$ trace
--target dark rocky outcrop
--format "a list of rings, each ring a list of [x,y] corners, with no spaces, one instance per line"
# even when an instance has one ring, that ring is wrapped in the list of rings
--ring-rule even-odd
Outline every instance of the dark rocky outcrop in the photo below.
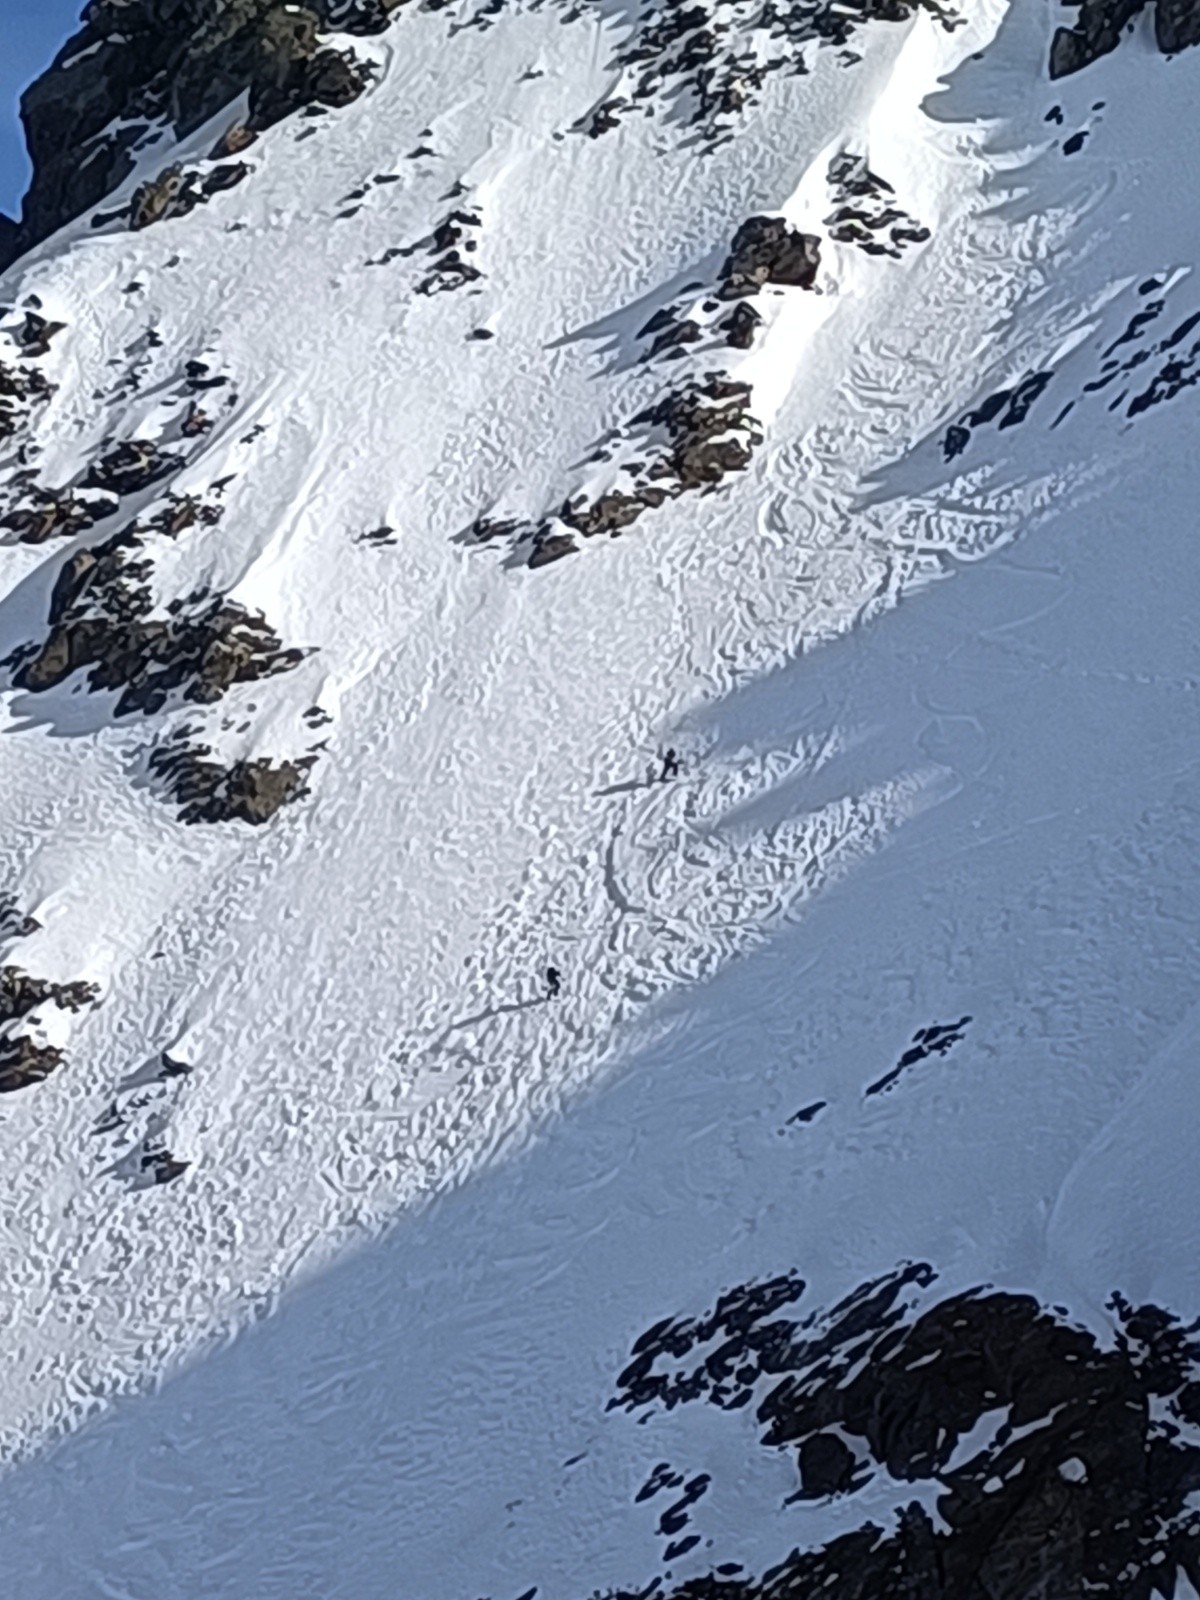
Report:
[[[0,442],[14,436],[34,405],[39,401],[47,399],[53,391],[51,384],[35,366],[20,366],[0,360]]]
[[[137,146],[161,119],[185,136],[248,90],[251,133],[305,105],[342,106],[363,90],[368,70],[362,63],[321,43],[319,30],[334,7],[331,0],[303,6],[276,0],[89,0],[80,30],[64,47],[48,71],[25,91],[20,108],[34,174],[18,226],[0,230],[0,268],[70,219],[97,203],[130,174]]]
[[[1051,45],[1050,78],[1056,79],[1075,72],[1116,48],[1125,27],[1144,7],[1146,0],[1082,0],[1074,28],[1059,28],[1055,34]]]
[[[664,429],[670,443],[666,454],[650,466],[650,478],[674,480],[674,493],[714,487],[729,473],[746,469],[761,435],[749,411],[751,386],[719,374],[712,374],[677,391],[635,416],[632,422]]]
[[[558,511],[561,524],[585,537],[617,536],[647,511],[687,492],[714,490],[728,474],[746,469],[762,436],[749,410],[751,387],[720,374],[712,374],[687,384],[633,417],[632,424],[660,437],[651,444],[652,459],[641,467],[638,478],[628,487],[611,488],[591,502],[583,497],[569,498]],[[536,550],[546,547],[545,529]]]
[[[558,534],[550,534],[537,539],[527,564],[533,570],[552,563],[579,550],[575,541],[570,535]]]
[[[827,178],[838,207],[825,221],[832,239],[853,245],[869,255],[886,255],[898,258],[908,246],[927,242],[931,232],[896,204],[892,187],[868,168],[865,159],[844,151],[830,162]]]
[[[747,350],[752,347],[756,331],[763,321],[762,315],[746,302],[741,302],[717,326],[724,333],[726,344],[732,348]]]
[[[757,1578],[730,1564],[675,1586],[661,1582],[611,1594],[609,1600],[633,1600],[652,1591],[668,1600],[876,1600],[1079,1600],[1098,1595],[1144,1600],[1174,1595],[1177,1570],[1200,1583],[1200,1324],[1185,1324],[1163,1308],[1111,1297],[1109,1330],[1099,1336],[1026,1294],[981,1288],[943,1298],[930,1267],[913,1264],[861,1286],[826,1313],[799,1318],[789,1313],[805,1286],[794,1274],[728,1291],[706,1317],[660,1320],[636,1341],[610,1406],[635,1411],[704,1401],[730,1412],[754,1405],[764,1447],[794,1453],[800,1483],[791,1503],[855,1495],[870,1484],[875,1507],[886,1489],[893,1501],[887,1527],[840,1512],[844,1533],[807,1546],[801,1509],[790,1554]],[[905,1484],[924,1487],[923,1504],[905,1498]]]
[[[1050,59],[1050,78],[1057,79],[1077,71],[1116,49],[1125,30],[1150,2],[1153,6],[1155,39],[1159,49],[1169,55],[1200,42],[1200,7],[1195,0],[1065,0],[1069,4],[1078,3],[1078,15],[1073,27],[1057,29],[1052,41]]]
[[[240,161],[222,163],[203,172],[185,170],[178,166],[172,166],[139,186],[130,203],[128,216],[131,229],[137,231],[167,218],[184,216],[215,195],[233,187],[250,174],[249,164]],[[112,219],[107,214],[98,214],[93,224],[102,224]]]
[[[149,714],[163,709],[173,697],[199,704],[215,704],[234,683],[253,681],[289,670],[303,659],[304,651],[284,648],[266,620],[218,594],[203,590],[158,610],[150,586],[152,563],[136,530],[123,530],[98,546],[76,552],[63,567],[52,591],[48,636],[41,646],[18,662],[12,679],[16,687],[38,693],[60,684],[77,670],[86,670],[91,690],[117,692],[116,715]]]
[[[717,293],[723,299],[735,299],[754,294],[768,284],[810,288],[814,285],[820,258],[819,240],[790,227],[784,219],[754,215],[740,226],[733,240],[730,253],[721,271],[722,284]]]
[[[21,357],[27,359],[40,358],[48,353],[53,339],[65,329],[66,323],[52,321],[42,316],[35,310],[27,309],[20,323],[10,333],[19,350]]]
[[[26,1034],[17,1034],[0,1038],[0,1093],[15,1092],[43,1081],[62,1065],[65,1058],[62,1050],[54,1046],[38,1042]]]
[[[1169,54],[1200,43],[1200,7],[1195,0],[1157,0],[1155,11],[1155,27],[1156,39],[1159,49]]]
[[[26,501],[0,519],[0,527],[14,534],[20,543],[38,544],[54,537],[70,537],[89,528],[117,510],[117,501],[103,498],[85,499],[68,491],[51,491],[34,488]]]
[[[84,487],[105,490],[118,496],[134,494],[160,481],[184,465],[181,456],[163,450],[152,441],[135,439],[119,443],[89,467],[82,481]]]
[[[236,761],[227,766],[212,758],[212,750],[204,746],[173,745],[160,748],[151,756],[151,770],[166,782],[169,794],[180,805],[180,820],[188,824],[241,822],[257,826],[267,823],[279,810],[309,794],[307,778],[316,758],[312,756],[275,762],[267,758]]]
[[[0,1093],[10,1093],[42,1081],[62,1064],[65,1055],[59,1048],[40,1042],[16,1026],[42,1006],[49,1005],[74,1013],[99,1000],[99,988],[85,981],[57,983],[33,977],[15,966],[0,967]]]

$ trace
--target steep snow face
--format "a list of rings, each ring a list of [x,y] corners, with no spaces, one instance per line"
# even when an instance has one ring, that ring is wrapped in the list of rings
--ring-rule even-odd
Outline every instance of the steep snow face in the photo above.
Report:
[[[928,7],[806,32],[795,8],[713,4],[699,79],[633,7],[461,3],[401,11],[386,32],[328,41],[371,69],[353,104],[278,122],[243,147],[239,104],[177,144],[153,144],[123,189],[25,258],[4,280],[3,548],[5,964],[62,991],[5,1012],[7,1224],[6,1565],[22,1595],[570,1595],[771,1562],[863,1520],[862,1505],[790,1506],[794,1468],[703,1406],[631,1424],[603,1410],[633,1339],[658,1318],[697,1314],[731,1284],[797,1271],[821,1307],[906,1260],[930,1261],[944,1296],[986,1281],[1033,1291],[1111,1342],[1110,1293],[1199,1310],[1187,1154],[1197,909],[1189,441],[1200,356],[1186,142],[1198,63],[1163,61],[1143,39],[1051,90],[1048,14],[995,1],[955,17]],[[637,1489],[666,1456],[710,1477],[698,1543],[663,1542]],[[913,1496],[882,1468],[861,1493],[877,1518]]]

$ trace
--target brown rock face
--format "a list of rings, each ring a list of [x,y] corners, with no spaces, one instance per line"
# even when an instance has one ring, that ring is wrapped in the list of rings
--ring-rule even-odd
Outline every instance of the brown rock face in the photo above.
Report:
[[[718,293],[722,299],[734,299],[753,294],[768,284],[811,288],[815,282],[820,256],[818,239],[790,227],[783,219],[754,215],[739,227],[721,274],[724,281]]]
[[[308,794],[307,776],[316,758],[274,762],[266,758],[237,761],[226,767],[213,760],[207,747],[160,748],[151,759],[152,770],[167,781],[170,795],[180,806],[180,820],[192,824],[238,821],[256,826],[268,822],[280,809]]]
[[[285,649],[265,620],[217,594],[202,593],[157,613],[149,587],[151,564],[139,535],[127,529],[92,549],[75,552],[60,573],[51,596],[48,637],[37,652],[14,672],[15,686],[34,692],[49,690],[77,670],[88,669],[91,689],[117,691],[116,715],[161,711],[173,695],[200,705],[217,702],[234,683],[252,681],[290,669],[304,657],[300,649]]]

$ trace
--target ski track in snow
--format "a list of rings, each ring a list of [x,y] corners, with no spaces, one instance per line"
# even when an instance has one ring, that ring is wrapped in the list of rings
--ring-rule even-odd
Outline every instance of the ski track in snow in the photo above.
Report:
[[[5,286],[69,324],[45,368],[60,389],[35,427],[51,483],[150,420],[192,357],[229,376],[237,407],[202,439],[175,488],[199,492],[231,473],[220,531],[190,530],[162,561],[223,590],[312,654],[290,674],[235,688],[215,711],[171,713],[230,752],[303,753],[309,705],[331,715],[310,797],[261,830],[184,828],[141,774],[162,723],[108,721],[103,697],[10,694],[0,773],[8,800],[2,886],[43,923],[10,957],[39,975],[99,982],[103,1003],[72,1021],[64,1069],[0,1107],[10,1185],[4,1241],[8,1359],[0,1393],[13,1568],[25,1595],[359,1595],[578,1594],[652,1570],[657,1513],[622,1514],[654,1461],[728,1468],[694,1515],[730,1559],[770,1562],[799,1537],[784,1510],[752,1532],[747,1507],[785,1496],[791,1479],[719,1418],[663,1418],[644,1450],[600,1411],[627,1336],[722,1283],[794,1266],[825,1295],[923,1253],[955,1284],[1005,1274],[1093,1308],[1139,1258],[1122,1219],[1142,1146],[1125,1148],[1121,1193],[1106,1200],[1094,1152],[1122,1139],[1127,1094],[1183,1070],[1159,1053],[1190,1012],[1195,950],[1194,654],[1170,588],[1185,579],[1187,486],[1163,478],[1189,398],[1133,429],[1084,406],[1057,435],[1034,419],[946,464],[939,440],[960,413],[1045,361],[1069,384],[1127,319],[1131,278],[1190,264],[1196,243],[1100,128],[1073,169],[1061,167],[1042,120],[1051,99],[1100,100],[1103,75],[1030,95],[1045,28],[991,0],[949,35],[928,19],[866,29],[856,67],[819,52],[807,77],[772,79],[733,140],[702,159],[668,116],[637,118],[597,141],[566,131],[612,91],[612,25],[520,8],[445,42],[454,11],[406,13],[380,41],[377,85],[302,141],[286,121],[252,148],[252,178],[183,221],[93,236],[85,220],[33,254]],[[741,219],[763,209],[821,233],[830,154],[861,151],[934,236],[895,262],[824,241],[817,295],[783,290],[744,366],[767,435],[748,471],[708,497],[685,496],[547,571],[518,570],[454,537],[480,514],[535,519],[583,485],[595,443],[665,391],[671,375],[625,359],[649,310],[713,271]],[[477,284],[418,296],[423,253],[367,264],[428,237],[458,180],[480,217]],[[6,548],[5,638],[37,637],[46,549]],[[149,1134],[194,1163],[177,1184],[135,1193],[112,1172]],[[864,1101],[920,1029],[971,1014],[965,1040]],[[1145,118],[1164,64],[1131,54],[1110,69]],[[1127,525],[1152,483],[1160,500],[1156,575]],[[34,1531],[78,1517],[77,1555],[38,1551]],[[148,1066],[166,1049],[194,1066],[182,1083],[153,1087]],[[81,1510],[112,1458],[143,1463]],[[344,196],[377,173],[399,174],[344,216]],[[158,1522],[185,1482],[193,1510],[165,1534]],[[1200,1289],[1183,1245],[1170,1289]],[[677,780],[654,779],[667,745],[684,758]],[[1161,1179],[1170,1199],[1186,1192],[1183,1156]],[[1185,103],[1193,62],[1165,75]],[[386,522],[394,548],[353,543]],[[92,1423],[40,1461],[31,1450]],[[126,1127],[95,1132],[114,1100]],[[134,359],[138,392],[113,398]],[[824,1099],[812,1127],[787,1119]],[[574,1476],[548,1468],[585,1450]]]

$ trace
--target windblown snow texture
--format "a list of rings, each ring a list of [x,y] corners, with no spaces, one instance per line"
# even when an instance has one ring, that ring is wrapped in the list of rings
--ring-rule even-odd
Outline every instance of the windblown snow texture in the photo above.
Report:
[[[1200,906],[1194,457],[1200,342],[1193,121],[1200,76],[1195,5],[829,0],[325,0],[308,8],[251,0],[98,0],[24,107],[36,174],[0,280],[0,794],[0,1141],[6,1158],[3,1587],[26,1600],[477,1600],[1134,1597],[1200,1594],[1200,1280],[1194,1168]]]

